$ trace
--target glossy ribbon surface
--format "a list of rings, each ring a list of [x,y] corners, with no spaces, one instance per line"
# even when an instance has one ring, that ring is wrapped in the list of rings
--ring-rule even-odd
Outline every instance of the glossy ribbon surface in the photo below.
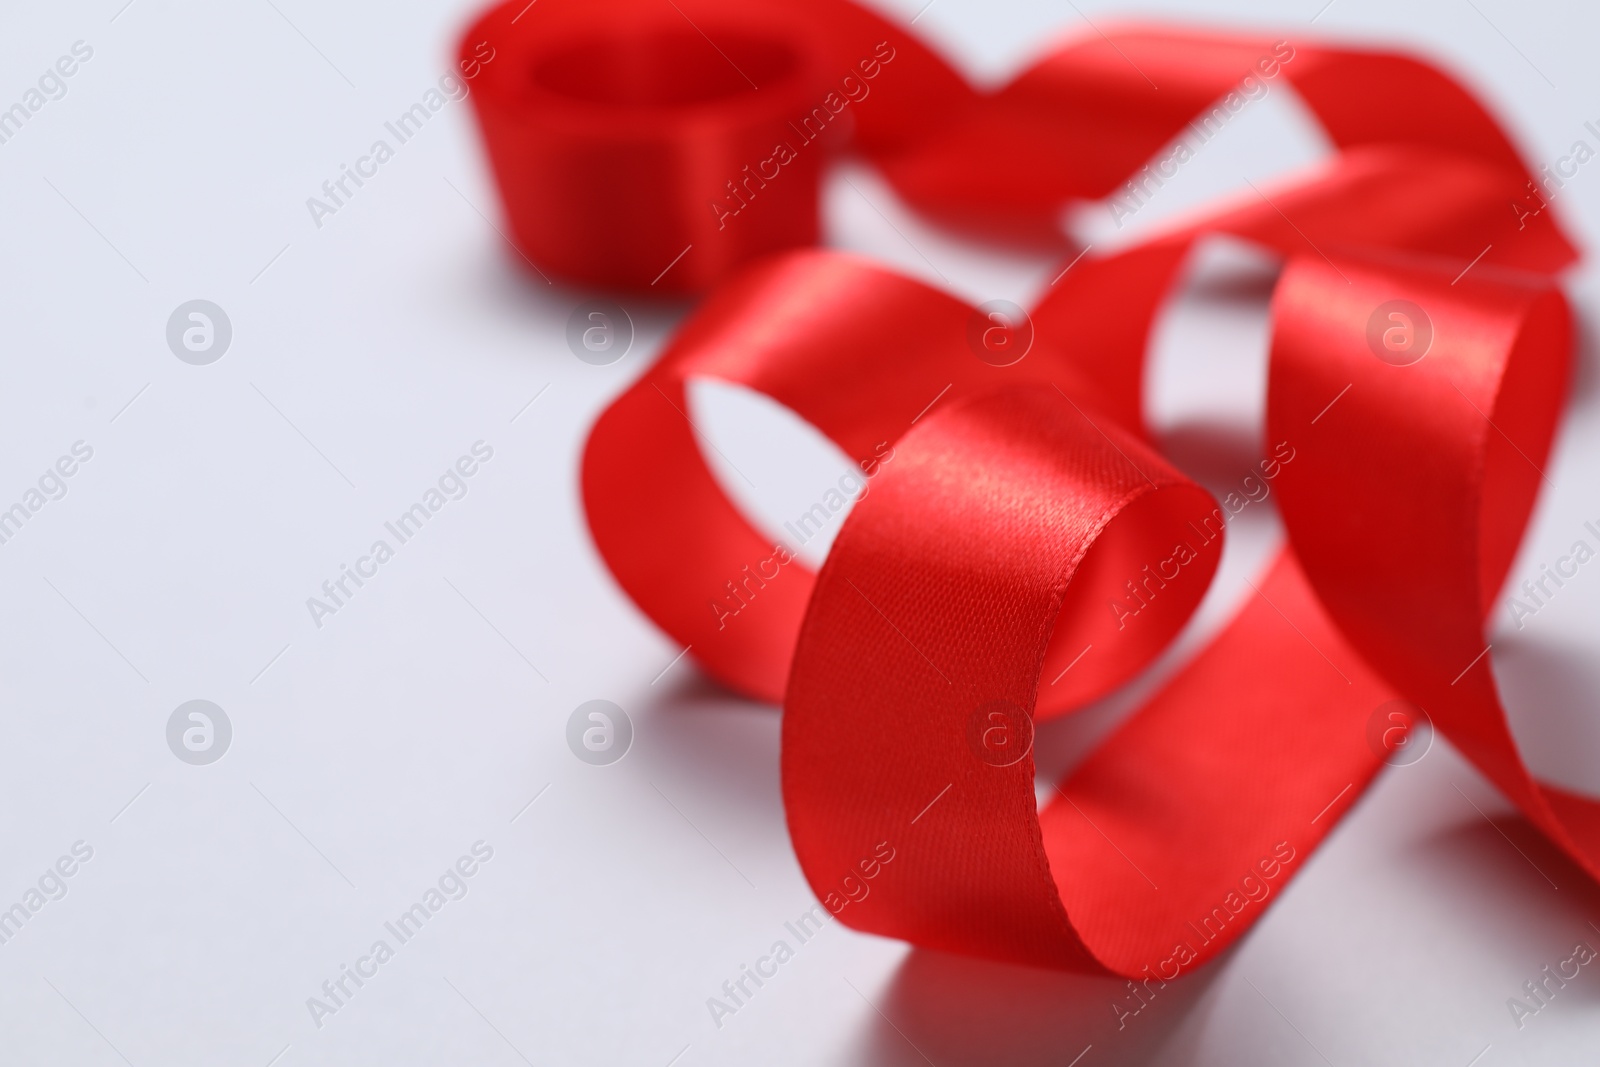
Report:
[[[1114,29],[1058,47],[1001,89],[975,90],[905,28],[841,0],[752,4],[722,0],[518,0],[485,13],[464,41],[490,40],[509,59],[485,68],[474,96],[514,241],[544,271],[612,289],[710,293],[653,366],[596,422],[583,458],[582,486],[592,537],[620,585],[715,678],[750,697],[783,703],[783,796],[796,855],[819,898],[846,924],[928,946],[1021,962],[1170,981],[1242,934],[1384,763],[1369,724],[1387,701],[1411,701],[1584,870],[1600,875],[1600,804],[1535,781],[1518,756],[1485,654],[1484,621],[1520,541],[1566,392],[1570,342],[1569,310],[1552,277],[1576,258],[1504,132],[1459,84],[1405,55],[1140,26]],[[1279,486],[1288,543],[1229,625],[1037,804],[1030,744],[1034,721],[1069,713],[1126,683],[1170,644],[1204,594],[1219,559],[1227,511],[1158,454],[1140,403],[1149,332],[1196,240],[1225,233],[1273,251],[1284,261],[1273,302],[1264,476]],[[863,493],[818,573],[752,527],[707,471],[687,411],[686,384],[712,378],[762,392],[803,417],[860,464]],[[1062,270],[1024,324],[1002,320],[862,259],[816,249],[818,179],[830,154],[848,148],[874,163],[907,203],[944,223],[1005,240],[1061,245]],[[1115,255],[1082,255],[1059,236],[1064,206],[1157,182],[1177,136],[1221,124],[1269,79],[1290,85],[1338,151],[1326,165],[1213,207]]]

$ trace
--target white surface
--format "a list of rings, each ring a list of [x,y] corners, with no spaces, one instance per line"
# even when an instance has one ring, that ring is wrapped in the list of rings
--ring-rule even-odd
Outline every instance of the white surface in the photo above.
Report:
[[[1600,893],[1529,831],[1446,745],[1382,778],[1238,948],[1115,1030],[1116,982],[975,963],[829,927],[719,1030],[704,1004],[813,903],[787,846],[778,789],[778,716],[704,683],[614,586],[586,539],[575,485],[585,428],[652,356],[683,308],[631,308],[641,334],[627,360],[601,369],[572,358],[562,334],[580,292],[526,281],[483,216],[496,210],[466,105],[453,102],[319,230],[304,203],[439,79],[469,8],[454,3],[96,2],[10,5],[0,15],[0,108],[81,39],[95,55],[1,152],[4,389],[0,391],[0,506],[9,505],[79,439],[95,454],[0,553],[0,681],[8,727],[0,761],[0,908],[81,839],[94,855],[0,952],[0,1062],[66,1064],[669,1064],[1069,1064],[1196,1064],[1533,1064],[1590,1061],[1600,1040],[1600,973],[1590,966],[1519,1032],[1505,1001],[1580,939],[1600,947]],[[1537,164],[1565,154],[1600,97],[1588,10],[1496,0],[1334,1],[1313,31],[1405,43],[1441,60],[1483,94]],[[1262,307],[1197,286],[1168,312],[1158,345],[1153,407],[1200,474],[1225,480],[1252,460],[1253,438],[1194,429],[1259,417]],[[1596,790],[1600,567],[1587,567],[1495,663],[1536,767]],[[932,232],[866,171],[826,190],[831,238],[972,297],[1028,300],[1051,268]],[[936,0],[917,25],[976,78],[1000,79],[1084,19],[1070,3]],[[1577,398],[1514,582],[1560,555],[1599,512],[1600,398],[1587,326]],[[1317,142],[1276,87],[1162,193],[1175,207],[1316,156]],[[480,439],[495,453],[454,500],[319,630],[304,605]],[[480,839],[494,857],[319,1030],[305,1004]],[[563,741],[569,712],[594,697],[615,700],[633,715],[635,748],[611,768],[580,764]],[[172,309],[197,296],[218,302],[234,324],[232,349],[210,367],[179,363],[163,339]],[[226,708],[235,736],[219,763],[189,767],[166,748],[172,709],[198,697]],[[1303,31],[1322,0],[1145,5],[1145,12]],[[1268,514],[1243,528],[1188,648],[1221,616],[1277,533]],[[799,470],[725,406],[717,438],[735,461],[822,485],[822,459]],[[1556,205],[1590,247],[1600,244],[1600,172],[1587,168]],[[1062,765],[1118,712],[1114,704],[1040,736],[1040,752]],[[1593,318],[1593,274],[1570,279],[1581,315]],[[1097,24],[1121,14],[1117,3],[1078,3]]]

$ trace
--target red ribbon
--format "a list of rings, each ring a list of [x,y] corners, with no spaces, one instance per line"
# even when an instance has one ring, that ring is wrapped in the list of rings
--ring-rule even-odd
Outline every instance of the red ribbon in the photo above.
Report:
[[[1567,305],[1550,278],[1576,255],[1548,212],[1528,207],[1532,177],[1495,121],[1447,75],[1403,55],[1134,26],[1066,44],[995,92],[975,90],[907,31],[843,0],[787,0],[752,11],[747,0],[514,0],[485,14],[464,41],[490,40],[511,58],[484,69],[474,97],[516,244],[547,272],[610,288],[711,293],[652,367],[597,420],[583,457],[583,492],[593,539],[623,589],[712,675],[742,694],[783,704],[783,794],[796,854],[817,895],[847,924],[923,945],[1008,960],[1170,980],[1242,934],[1383,764],[1368,723],[1386,701],[1411,700],[1564,851],[1600,876],[1600,805],[1535,781],[1520,760],[1488,666],[1483,624],[1528,518],[1565,392],[1571,339]],[[1154,450],[1140,408],[1149,327],[1197,238],[1228,233],[1278,252],[1286,262],[1275,292],[1267,422],[1288,544],[1231,624],[1071,773],[1042,811],[1035,802],[1032,721],[1068,713],[1124,683],[1164,649],[1201,599],[1219,558],[1224,511]],[[1121,253],[1081,258],[1054,283],[1023,330],[859,258],[812,249],[819,177],[827,155],[847,145],[877,166],[906,201],[935,218],[1008,240],[1056,241],[1064,203],[1111,194],[1190,125],[1206,131],[1269,78],[1290,83],[1339,152],[1315,171],[1224,204]],[[690,378],[713,378],[758,390],[799,414],[858,461],[869,484],[817,574],[752,528],[704,468],[684,400]]]

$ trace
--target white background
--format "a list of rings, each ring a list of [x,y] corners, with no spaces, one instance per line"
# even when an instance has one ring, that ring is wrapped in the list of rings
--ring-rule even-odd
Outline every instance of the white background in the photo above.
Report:
[[[490,225],[498,214],[466,103],[452,103],[318,230],[304,203],[446,71],[470,8],[445,0],[323,5],[297,0],[75,0],[0,11],[0,107],[9,106],[80,39],[95,55],[1,152],[0,508],[16,501],[79,439],[95,456],[0,552],[0,908],[18,900],[78,840],[94,855],[0,952],[0,1061],[44,1064],[720,1064],[1216,1064],[1536,1064],[1590,1061],[1600,1043],[1600,973],[1591,965],[1519,1031],[1505,1001],[1582,939],[1600,947],[1600,893],[1531,831],[1442,740],[1419,764],[1387,772],[1234,951],[1161,995],[1119,1033],[1110,1006],[1122,983],[966,961],[830,926],[719,1030],[704,1003],[813,904],[786,839],[778,785],[779,715],[712,686],[620,594],[587,540],[575,482],[582,437],[600,409],[646,366],[687,305],[630,306],[640,337],[622,363],[593,368],[567,351],[564,325],[585,293],[528,279]],[[1593,25],[1571,5],[1456,0],[1148,3],[1142,12],[1296,34],[1401,43],[1441,62],[1481,93],[1536,166],[1564,155],[1600,112]],[[1150,403],[1178,458],[1214,487],[1238,483],[1259,449],[1265,288],[1228,283],[1238,264],[1200,272],[1159,329]],[[1600,564],[1594,564],[1519,632],[1502,612],[1494,659],[1530,760],[1546,776],[1599,793]],[[909,215],[870,169],[848,166],[824,190],[829,238],[971,298],[1030,301],[1057,267],[949,238]],[[1110,243],[1205,199],[1319,157],[1326,147],[1277,84],[1117,235],[1093,207],[1078,222]],[[1001,81],[1057,38],[1127,14],[1118,3],[936,0],[916,26],[978,81]],[[1568,281],[1583,326],[1578,389],[1515,580],[1556,559],[1600,515],[1593,275],[1581,268]],[[781,518],[820,495],[836,457],[737,398],[697,396],[721,449],[762,488],[750,509]],[[305,604],[480,439],[495,452],[454,501],[319,630]],[[480,839],[495,849],[469,886],[318,1029],[307,1002]],[[1226,616],[1279,534],[1268,509],[1254,508],[1235,527],[1222,577],[1166,670]],[[633,716],[634,749],[610,768],[579,763],[563,740],[568,714],[595,697],[616,701]],[[210,367],[182,364],[165,345],[167,316],[194,297],[216,301],[232,319],[232,348]],[[219,703],[233,723],[232,748],[212,766],[187,766],[166,747],[168,715],[196,697]],[[1059,771],[1130,702],[1126,695],[1039,736],[1041,763]],[[1586,246],[1600,244],[1600,164],[1572,179],[1554,208]],[[881,1],[908,20],[922,3]]]

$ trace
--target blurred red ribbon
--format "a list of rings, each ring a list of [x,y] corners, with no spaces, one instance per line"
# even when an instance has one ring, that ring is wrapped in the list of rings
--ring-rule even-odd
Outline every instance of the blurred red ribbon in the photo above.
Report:
[[[1600,874],[1600,804],[1535,781],[1518,756],[1489,666],[1484,625],[1533,505],[1568,381],[1570,314],[1552,276],[1576,258],[1505,133],[1469,94],[1434,67],[1402,55],[1147,26],[1121,26],[1057,48],[1001,89],[976,90],[908,30],[843,0],[516,0],[488,11],[464,36],[463,57],[488,40],[503,58],[483,68],[473,96],[515,245],[546,273],[609,289],[710,294],[657,361],[594,425],[581,478],[592,537],[622,588],[712,676],[745,695],[783,703],[782,789],[795,852],[815,892],[844,923],[917,944],[1011,961],[1167,980],[1215,955],[1249,926],[1384,763],[1368,735],[1375,711],[1399,698],[1421,707],[1496,786],[1590,875]],[[1031,723],[1068,713],[1126,683],[1173,639],[1203,595],[1219,559],[1224,511],[1154,449],[1140,410],[1149,329],[1195,241],[1213,233],[1270,248],[1285,261],[1273,301],[1267,427],[1288,544],[1231,623],[1037,805]],[[1329,163],[1266,190],[1254,189],[1122,252],[1082,256],[1059,237],[1063,205],[1154,180],[1144,166],[1188,129],[1212,131],[1270,80],[1291,85],[1338,151]],[[705,469],[686,411],[689,379],[716,378],[761,392],[799,414],[860,464],[867,491],[846,520],[819,574],[754,530]],[[818,181],[829,156],[846,147],[873,163],[907,203],[942,222],[1002,239],[1061,244],[1063,269],[1024,326],[855,257],[816,249]]]

